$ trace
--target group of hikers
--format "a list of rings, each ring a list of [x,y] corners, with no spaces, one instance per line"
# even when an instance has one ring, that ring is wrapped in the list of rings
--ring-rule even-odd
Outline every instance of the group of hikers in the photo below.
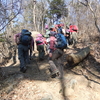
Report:
[[[78,29],[76,25],[71,25],[65,29],[64,28],[64,24],[56,24],[58,25],[53,25],[49,27],[47,24],[45,27],[45,32],[44,34],[38,33],[40,34],[37,34],[36,38],[33,38],[31,34],[32,34],[29,30],[25,29],[21,29],[23,30],[21,32],[14,35],[15,43],[17,44],[18,48],[18,56],[20,63],[20,71],[24,73],[26,72],[27,68],[27,64],[29,64],[31,59],[32,59],[32,53],[34,50],[34,44],[35,42],[37,47],[38,53],[38,55],[39,61],[43,61],[45,58],[45,52],[49,53],[48,54],[48,60],[49,66],[50,64],[49,70],[51,74],[51,78],[56,78],[54,77],[61,78],[63,77],[63,67],[62,58],[61,60],[63,53],[64,49],[67,49],[70,44],[74,44],[74,46],[77,41],[77,33]],[[46,49],[46,50],[44,49],[45,47]],[[56,64],[55,62],[56,60]]]

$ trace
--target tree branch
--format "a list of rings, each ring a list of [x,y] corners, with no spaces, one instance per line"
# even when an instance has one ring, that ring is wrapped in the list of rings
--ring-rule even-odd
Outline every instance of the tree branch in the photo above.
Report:
[[[87,7],[88,5],[88,0],[84,0],[86,1],[86,4],[82,2],[79,0],[78,0],[81,4]]]
[[[8,16],[8,20],[9,19],[7,23],[3,26],[2,27],[0,30],[0,31],[4,29],[15,17],[16,19],[16,16],[20,13],[21,9],[22,5],[21,7],[22,3],[22,0],[20,1],[19,0],[15,2],[13,3],[17,3],[19,1],[20,3],[20,7],[18,11],[18,9],[15,10],[17,10],[17,14],[12,17],[10,20]],[[7,7],[6,10],[8,10]],[[7,19],[6,17],[5,19]],[[8,8],[9,8],[9,7],[8,6]],[[5,8],[4,7],[4,9],[5,9]],[[6,20],[5,21],[6,23]]]

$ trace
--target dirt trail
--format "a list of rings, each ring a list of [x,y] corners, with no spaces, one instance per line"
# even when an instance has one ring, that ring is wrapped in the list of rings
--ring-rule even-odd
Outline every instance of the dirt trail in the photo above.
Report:
[[[18,63],[15,65],[10,65],[10,64],[3,68],[2,68],[5,73],[6,78],[2,81],[0,81],[0,100],[81,100],[100,100],[100,78],[99,74],[100,72],[96,70],[97,66],[100,66],[100,62],[99,61],[92,64],[91,63],[94,59],[92,57],[95,52],[94,51],[90,54],[92,54],[92,56],[90,56],[76,67],[72,69],[68,69],[64,70],[64,79],[60,80],[61,79],[54,79],[50,78],[50,74],[48,69],[48,65],[49,67],[47,56],[43,62],[39,62],[35,59],[31,60],[31,63],[27,66],[28,68],[29,69],[25,72],[27,73],[22,73],[19,71],[19,67]],[[66,57],[66,55],[73,52],[77,52],[77,50],[81,48],[79,48],[73,49],[75,48],[72,48],[65,50],[64,57]],[[82,45],[80,46],[78,44],[78,47],[83,47]],[[87,67],[88,70],[85,69],[86,65]],[[91,71],[91,73],[87,72],[90,71]],[[87,61],[90,61],[90,64],[89,62]],[[96,61],[96,59],[94,60]],[[92,66],[94,67],[91,67]],[[99,71],[99,68],[98,69]]]

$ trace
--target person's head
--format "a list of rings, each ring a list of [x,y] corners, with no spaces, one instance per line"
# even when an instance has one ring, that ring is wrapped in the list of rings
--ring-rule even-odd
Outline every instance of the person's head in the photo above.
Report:
[[[30,32],[26,29],[22,29],[21,33],[24,34],[26,32]]]
[[[51,31],[53,31],[53,28],[48,29]]]
[[[61,27],[60,23],[59,25],[58,23],[58,27]]]

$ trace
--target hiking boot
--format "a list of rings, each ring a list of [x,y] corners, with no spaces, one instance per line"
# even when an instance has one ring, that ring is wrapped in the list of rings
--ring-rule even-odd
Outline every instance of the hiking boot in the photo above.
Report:
[[[20,68],[20,72],[23,72],[23,68]]]
[[[40,57],[39,61],[43,61],[45,59],[41,58]]]
[[[51,74],[51,78],[55,78],[59,76],[59,72],[58,71],[56,72]]]
[[[51,78],[55,78],[56,77],[56,73],[55,73],[51,75]]]
[[[24,67],[25,68],[20,68],[20,71],[24,73],[25,73],[27,69]]]
[[[23,69],[23,73],[25,73],[27,69],[24,67]]]

